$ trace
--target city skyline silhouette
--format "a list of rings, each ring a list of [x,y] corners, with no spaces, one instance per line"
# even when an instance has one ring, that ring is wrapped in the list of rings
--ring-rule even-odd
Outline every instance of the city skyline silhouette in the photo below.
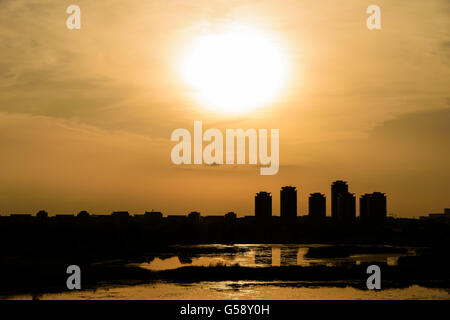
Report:
[[[327,197],[323,194],[319,192],[313,192],[309,194],[308,203],[308,211],[303,215],[330,217],[337,221],[339,215],[337,211],[346,203],[338,203],[338,197],[344,195],[350,195],[354,198],[354,194],[348,192],[348,186],[347,182],[340,180],[332,182],[331,189],[331,215],[326,211],[327,203]],[[284,220],[289,221],[289,217],[297,217],[301,215],[300,210],[296,209],[300,206],[297,196],[298,192],[297,187],[291,186],[283,186],[280,190],[280,208],[277,214]],[[256,193],[253,214],[256,216],[273,216],[272,197],[272,192],[260,191]],[[377,195],[386,198],[385,194],[380,192],[374,192],[371,194],[361,194],[360,203],[359,207],[362,208],[361,201],[371,195]],[[36,215],[41,217],[50,215],[44,209],[37,211]],[[353,202],[353,207],[348,210],[353,212],[349,215],[356,217],[356,204]],[[317,209],[314,200],[325,202],[317,205],[321,206],[321,212],[316,213]],[[30,213],[22,213],[12,212],[8,214],[15,216],[21,215],[30,215]],[[82,209],[77,215],[89,215],[88,211]],[[384,203],[383,215],[386,217],[387,213],[386,203]],[[336,189],[336,185],[345,185],[344,189]],[[63,216],[68,214],[55,213],[55,215]],[[125,211],[116,210],[111,213],[118,212],[129,212]],[[347,211],[343,207],[340,211]],[[232,208],[229,212],[235,212]],[[266,212],[256,213],[262,210]],[[256,200],[261,197],[261,201]],[[366,207],[370,204],[365,203]],[[156,211],[152,208],[151,212]],[[322,198],[317,200],[317,197]],[[354,202],[355,199],[350,200]]]

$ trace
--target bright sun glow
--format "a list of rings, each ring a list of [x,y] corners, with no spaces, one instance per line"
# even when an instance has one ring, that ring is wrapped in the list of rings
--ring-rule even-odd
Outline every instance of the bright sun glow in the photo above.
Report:
[[[286,80],[287,71],[286,60],[280,49],[280,45],[267,35],[245,26],[232,25],[222,32],[209,33],[196,39],[188,51],[182,62],[181,69],[182,75],[185,80],[195,91],[201,103],[212,110],[222,113],[233,114],[248,113],[256,108],[273,100],[280,92]]]

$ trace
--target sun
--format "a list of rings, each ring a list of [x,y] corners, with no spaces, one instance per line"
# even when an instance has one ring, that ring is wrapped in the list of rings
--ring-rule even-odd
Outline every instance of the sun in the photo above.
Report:
[[[182,59],[181,66],[181,76],[191,88],[199,102],[206,107],[214,111],[225,114],[240,114],[247,113],[274,100],[280,93],[287,79],[287,62],[279,43],[267,34],[246,26],[233,24],[218,32],[209,32],[198,37],[194,40]]]

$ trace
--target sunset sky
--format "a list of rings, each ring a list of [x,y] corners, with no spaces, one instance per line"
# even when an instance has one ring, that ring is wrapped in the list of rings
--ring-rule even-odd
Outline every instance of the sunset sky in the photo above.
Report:
[[[345,179],[357,197],[364,193],[378,191],[388,193],[388,215],[407,217],[424,215],[450,207],[450,3],[446,0],[346,1],[252,0],[138,0],[122,1],[0,0],[0,214],[33,213],[45,208],[50,214],[73,213],[83,210],[100,214],[122,209],[136,214],[153,209],[168,214],[183,214],[196,210],[207,216],[234,211],[240,216],[253,214],[254,194],[262,189],[273,193],[273,213],[279,214],[279,189],[285,185],[297,186],[300,196],[300,214],[307,214],[307,198],[310,193],[321,192],[327,195],[329,215],[331,181]],[[276,95],[247,112],[232,114],[219,112],[200,99],[181,74],[180,65],[197,39],[237,24],[256,30],[282,58],[286,71]],[[260,176],[258,166],[209,166],[205,165],[177,166],[171,162],[170,153],[175,143],[169,140],[174,129],[183,128],[193,131],[194,120],[201,120],[205,129],[280,129],[280,169],[276,176]],[[366,9],[371,3],[381,6],[382,29],[370,31],[366,26]],[[75,3],[81,7],[81,30],[68,30],[66,7]]]

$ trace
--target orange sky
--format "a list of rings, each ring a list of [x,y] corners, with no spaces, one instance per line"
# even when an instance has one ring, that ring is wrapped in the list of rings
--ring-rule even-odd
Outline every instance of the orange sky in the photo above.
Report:
[[[279,190],[282,185],[296,185],[300,191],[300,214],[307,214],[307,194],[322,191],[329,197],[331,181],[345,178],[356,195],[379,190],[388,194],[388,213],[398,216],[419,216],[450,207],[450,144],[449,125],[450,46],[449,1],[377,1],[382,13],[382,30],[370,31],[365,27],[367,3],[359,1],[282,1],[253,0],[107,1],[76,1],[82,11],[82,29],[70,31],[65,27],[67,2],[52,0],[0,0],[0,214],[34,212],[45,208],[50,214],[79,212],[108,213],[113,210],[128,210],[133,213],[154,209],[169,213],[185,213],[196,209],[205,214],[222,214],[233,209],[240,215],[253,214],[253,195],[262,189],[274,193],[274,213],[279,213]],[[248,114],[233,116],[214,113],[192,98],[192,91],[177,74],[178,59],[197,35],[227,23],[247,24],[276,38],[290,68],[289,81],[277,99]],[[201,120],[205,128],[280,129],[280,172],[274,176],[259,176],[259,168],[252,166],[175,166],[170,160],[171,132],[179,127],[193,130],[193,120]]]

